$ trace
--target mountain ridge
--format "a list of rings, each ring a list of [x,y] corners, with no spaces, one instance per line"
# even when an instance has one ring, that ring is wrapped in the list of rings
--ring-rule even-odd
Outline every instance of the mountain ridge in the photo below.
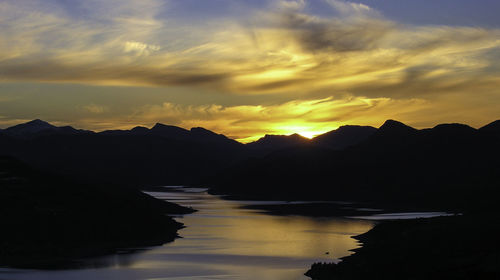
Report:
[[[331,185],[328,178],[335,178],[335,185],[341,185],[345,194],[353,186],[371,186],[374,180],[381,182],[394,177],[393,183],[404,174],[409,178],[422,174],[433,174],[429,180],[444,180],[447,172],[453,172],[452,167],[465,172],[460,164],[466,158],[472,162],[482,161],[491,165],[483,165],[485,173],[495,166],[497,160],[488,155],[497,153],[498,138],[483,129],[473,129],[468,126],[455,124],[439,125],[433,128],[417,130],[397,121],[388,120],[379,129],[359,126],[345,126],[310,140],[296,134],[289,136],[266,136],[261,142],[273,140],[271,148],[253,149],[251,144],[243,144],[220,134],[201,128],[186,129],[159,124],[150,129],[145,127],[136,127],[129,130],[120,130],[82,133],[70,127],[67,133],[60,133],[65,128],[49,129],[43,133],[36,131],[29,137],[11,137],[4,131],[0,132],[0,154],[14,157],[44,170],[78,177],[90,181],[114,182],[126,185],[142,186],[173,184],[213,186],[214,191],[231,192],[239,187],[244,193],[248,190],[279,186],[296,186],[297,196],[302,196],[299,185],[308,185],[316,181],[318,186]],[[315,143],[319,138],[341,134],[344,144],[328,142],[326,146]],[[481,174],[480,166],[465,162],[476,174]],[[440,164],[446,167],[446,172],[439,174]],[[40,127],[51,127],[41,121],[36,121]],[[360,130],[364,133],[344,133],[350,130],[355,131]],[[282,189],[282,193],[292,195],[292,191]],[[241,182],[235,188],[233,182]],[[361,177],[357,172],[365,172]],[[284,139],[284,143],[277,143]]]
[[[143,135],[148,133],[173,138],[180,140],[187,140],[189,133],[195,134],[199,136],[208,136],[212,138],[226,139],[238,142],[238,141],[202,127],[193,127],[189,130],[178,126],[162,124],[158,122],[150,128],[142,126],[137,126],[127,130],[106,130],[97,132],[92,130],[78,129],[71,126],[56,126],[40,119],[34,119],[34,120],[4,128],[0,128],[0,133],[14,137],[38,136],[38,132],[43,132],[64,133],[68,134],[75,133],[93,133],[105,135]],[[351,133],[355,130],[364,130],[364,135],[359,136],[360,139],[353,139],[356,145],[374,132],[381,134],[403,134],[406,132],[416,132],[430,129],[432,128],[416,129],[401,122],[392,119],[388,119],[378,128],[370,126],[356,125],[345,125],[335,129],[316,136],[311,139],[304,137],[297,133],[287,135],[267,134],[255,141],[244,144],[244,145],[253,146],[260,142],[275,141],[289,142],[310,142],[326,146],[330,146],[330,144],[324,145],[325,139],[339,133]],[[465,124],[455,123],[445,123],[436,125],[431,129],[446,129],[446,127],[460,127],[464,129],[471,129],[492,132],[500,132],[500,120],[496,120],[476,129]],[[336,143],[332,148],[337,149],[337,145],[342,149],[350,145],[340,144]]]

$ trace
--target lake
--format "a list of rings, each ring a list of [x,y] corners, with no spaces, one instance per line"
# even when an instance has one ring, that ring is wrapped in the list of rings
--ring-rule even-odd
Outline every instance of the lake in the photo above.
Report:
[[[266,279],[280,280],[309,279],[303,275],[314,262],[331,262],[351,254],[350,250],[360,246],[351,236],[363,233],[375,226],[373,221],[356,219],[307,217],[299,216],[273,216],[254,210],[241,208],[242,206],[266,203],[277,204],[287,202],[231,201],[207,194],[205,189],[193,188],[167,187],[163,192],[148,192],[153,196],[186,206],[190,206],[200,211],[175,218],[187,226],[178,233],[183,237],[162,246],[138,250],[132,253],[126,251],[116,255],[83,260],[79,263],[80,267],[62,270],[34,270],[0,269],[0,279],[45,279],[49,280],[86,279],[146,279],[150,280],[175,279],[181,280],[198,279],[239,279],[243,280]]]

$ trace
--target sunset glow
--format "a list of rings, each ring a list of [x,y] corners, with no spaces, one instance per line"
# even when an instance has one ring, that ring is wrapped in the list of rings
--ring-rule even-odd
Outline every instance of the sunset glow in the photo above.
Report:
[[[352,2],[341,0],[307,1],[243,1],[225,6],[223,11],[196,10],[189,3],[161,0],[133,1],[124,0],[102,1],[31,1],[3,1],[0,5],[0,128],[35,118],[41,118],[50,122],[97,130],[151,126],[158,122],[184,127],[201,126],[245,142],[257,139],[265,134],[285,134],[298,133],[309,138],[345,124],[379,125],[387,118],[397,119],[417,127],[429,127],[441,122],[460,121],[477,127],[499,117],[500,95],[500,23],[487,21],[473,23],[447,22],[427,24],[419,21],[405,22],[388,6],[372,1]]]

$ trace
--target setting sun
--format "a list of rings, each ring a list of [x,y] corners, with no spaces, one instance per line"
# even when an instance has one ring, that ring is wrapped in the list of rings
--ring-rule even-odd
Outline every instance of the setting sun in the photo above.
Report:
[[[500,175],[500,0],[89,0],[0,0],[0,255],[0,278],[15,280],[119,279],[124,280],[169,279],[198,280],[355,279],[500,279],[500,235],[498,197]]]

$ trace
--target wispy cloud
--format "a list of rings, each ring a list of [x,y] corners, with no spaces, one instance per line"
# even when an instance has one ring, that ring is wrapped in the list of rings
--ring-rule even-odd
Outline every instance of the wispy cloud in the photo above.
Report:
[[[206,34],[197,39],[174,44],[170,42],[184,39],[174,37],[169,28],[154,14],[160,2],[114,1],[105,5],[112,13],[101,12],[100,1],[83,2],[93,16],[92,20],[82,19],[78,22],[42,8],[42,3],[35,1],[27,9],[11,2],[2,4],[2,42],[0,46],[0,74],[3,81],[24,80],[50,82],[76,82],[100,84],[162,86],[179,85],[208,87],[238,94],[254,94],[288,92],[292,91],[304,94],[323,92],[339,92],[362,96],[399,97],[468,89],[479,84],[497,86],[498,69],[491,67],[495,62],[486,58],[487,53],[499,53],[500,31],[495,29],[437,26],[404,26],[383,18],[369,7],[362,4],[338,0],[328,0],[333,8],[340,12],[341,16],[326,18],[302,13],[306,1],[281,1],[281,6],[287,9],[259,13],[247,20],[256,23],[251,25],[229,24],[221,28],[191,27]],[[110,9],[108,5],[116,5],[117,9]]]
[[[136,122],[150,124],[159,121],[188,128],[198,126],[202,126],[227,135],[244,142],[255,140],[266,134],[289,134],[295,132],[299,133],[307,137],[311,137],[331,130],[345,124],[363,123],[377,126],[390,116],[398,116],[402,117],[417,110],[428,106],[427,101],[416,99],[395,101],[387,98],[370,99],[366,98],[352,98],[336,99],[331,97],[321,99],[303,100],[296,100],[279,104],[257,105],[223,106],[214,104],[199,106],[184,106],[167,102],[160,105],[145,106],[136,110],[131,118]],[[358,112],[363,112],[362,116]]]
[[[327,4],[328,3],[337,11],[342,15],[347,16],[378,16],[379,12],[368,6],[364,4],[341,0],[326,0]]]
[[[241,16],[187,25],[161,15],[160,11],[169,8],[169,2],[156,0],[71,1],[78,11],[74,12],[52,0],[0,1],[0,82],[19,81],[155,87],[183,86],[196,88],[202,94],[207,89],[227,94],[262,96],[262,105],[188,107],[167,103],[137,110],[137,122],[144,123],[162,120],[185,126],[204,126],[244,139],[254,134],[293,132],[294,127],[309,134],[327,130],[350,119],[373,125],[384,117],[396,118],[398,112],[419,111],[438,112],[430,108],[465,108],[479,103],[493,108],[500,106],[500,100],[490,97],[500,95],[500,30],[491,28],[452,26],[423,26],[405,25],[386,18],[378,11],[364,4],[342,0],[327,0],[332,10],[331,16],[321,16],[308,13],[308,0],[278,0],[258,11]],[[266,96],[280,96],[289,101],[272,105],[266,104]],[[115,119],[102,126],[120,122]],[[425,120],[416,113],[414,119]],[[492,102],[477,102],[486,98]]]
[[[100,114],[105,112],[108,111],[108,108],[105,106],[94,104],[90,104],[82,107],[82,109],[88,112],[95,114]]]
[[[101,117],[91,116],[75,121],[79,126],[97,130],[112,129],[129,129],[137,125],[151,127],[157,122],[180,126],[187,129],[201,126],[226,135],[242,142],[248,142],[256,140],[266,134],[284,134],[299,133],[304,136],[311,137],[318,135],[348,124],[360,124],[378,127],[387,119],[396,119],[418,128],[427,128],[443,122],[460,122],[479,127],[489,123],[498,110],[493,106],[487,106],[491,102],[496,103],[500,102],[500,96],[492,94],[485,100],[476,100],[474,106],[470,106],[470,101],[466,99],[461,99],[457,102],[449,103],[449,96],[441,96],[436,100],[432,101],[418,98],[402,99],[355,97],[328,97],[317,99],[299,99],[282,103],[254,105],[245,105],[223,106],[218,104],[194,105],[183,105],[170,102],[141,106],[134,109],[133,113],[126,115]],[[477,117],[471,123],[472,116]]]
[[[154,45],[149,45],[145,43],[134,41],[126,41],[124,47],[124,51],[127,53],[133,53],[137,55],[148,55],[152,52],[160,50],[160,46]]]

